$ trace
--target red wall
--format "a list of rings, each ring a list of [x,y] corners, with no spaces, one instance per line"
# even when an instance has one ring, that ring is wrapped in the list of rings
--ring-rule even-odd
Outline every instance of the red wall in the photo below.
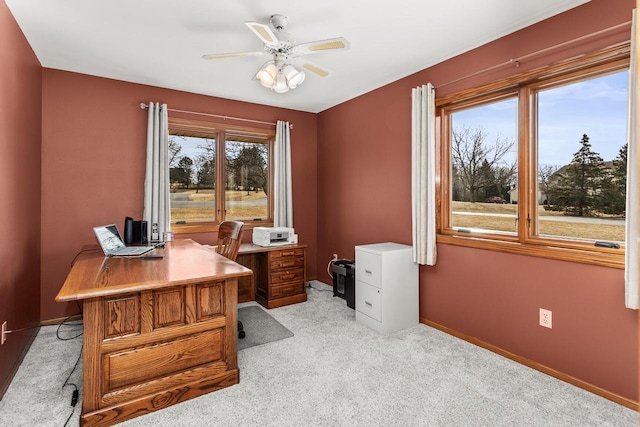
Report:
[[[9,330],[33,326],[39,321],[40,277],[40,152],[41,130],[41,66],[3,0],[0,4],[0,182],[2,186],[2,200],[0,210],[0,324],[6,320]],[[0,398],[2,397],[11,377],[36,330],[32,330],[10,335],[0,350]]]
[[[71,262],[84,244],[97,244],[91,227],[101,224],[115,223],[121,227],[126,215],[138,218],[142,217],[144,171],[146,144],[147,113],[139,107],[140,102],[166,102],[170,108],[239,117],[271,122],[286,120],[295,125],[291,131],[293,172],[294,224],[301,243],[308,244],[308,276],[316,277],[317,160],[317,126],[315,114],[251,104],[49,69],[43,69],[42,122],[42,278],[41,319],[59,318],[77,311],[75,304],[56,303],[54,299],[69,271]],[[203,233],[186,236],[202,243],[215,243],[215,233]]]
[[[385,241],[411,244],[410,193],[411,89],[427,82],[434,83],[438,97],[629,39],[629,26],[603,36],[596,37],[522,61],[519,68],[510,65],[452,84],[444,84],[484,69],[600,30],[630,21],[634,0],[593,0],[586,4],[330,109],[319,114],[318,161],[318,266],[319,278],[330,284],[325,268],[333,253],[345,258],[354,258],[354,245]],[[624,307],[624,283],[622,270],[439,244],[437,266],[420,268],[420,313],[421,317],[519,355],[629,399],[638,400],[638,320],[635,312]],[[553,310],[553,330],[542,328],[537,325],[539,307]]]

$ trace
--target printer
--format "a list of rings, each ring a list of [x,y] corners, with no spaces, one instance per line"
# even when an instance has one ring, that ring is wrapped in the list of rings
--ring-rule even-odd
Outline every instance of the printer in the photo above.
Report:
[[[273,246],[297,244],[298,236],[294,232],[294,228],[280,227],[253,227],[253,244],[261,246]]]

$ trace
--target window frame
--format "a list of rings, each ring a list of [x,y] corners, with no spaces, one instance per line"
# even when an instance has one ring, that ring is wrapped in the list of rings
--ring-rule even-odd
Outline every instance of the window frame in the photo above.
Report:
[[[214,138],[216,142],[215,146],[216,154],[216,186],[215,194],[216,208],[214,221],[199,221],[191,223],[177,223],[173,221],[170,223],[171,231],[176,234],[214,232],[218,231],[220,223],[227,219],[235,219],[225,217],[225,207],[226,201],[224,184],[226,179],[225,164],[226,152],[225,154],[226,135],[237,137],[267,139],[268,164],[269,176],[267,200],[267,211],[268,217],[257,220],[241,219],[244,223],[243,230],[251,230],[257,226],[269,227],[273,226],[273,215],[274,207],[273,192],[274,186],[273,157],[275,138],[275,129],[270,129],[231,125],[222,123],[194,120],[170,116],[168,120],[169,136],[174,135],[204,138]]]
[[[439,156],[436,173],[440,180],[436,183],[436,195],[438,202],[436,217],[437,242],[484,249],[618,268],[624,268],[624,245],[619,249],[595,247],[592,242],[583,242],[576,239],[563,239],[535,235],[537,216],[537,201],[530,187],[536,183],[533,191],[537,191],[536,148],[536,134],[535,99],[536,91],[629,69],[630,46],[629,42],[529,71],[479,87],[466,90],[436,99],[436,137],[440,144]],[[518,197],[516,234],[481,232],[461,232],[451,227],[451,114],[456,111],[514,96],[517,96]]]

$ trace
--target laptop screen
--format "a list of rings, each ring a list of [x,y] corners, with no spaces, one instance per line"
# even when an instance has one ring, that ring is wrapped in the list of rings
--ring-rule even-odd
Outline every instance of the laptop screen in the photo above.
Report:
[[[105,254],[109,254],[125,246],[121,238],[117,228],[115,224],[108,225],[96,227],[93,227],[98,240]]]

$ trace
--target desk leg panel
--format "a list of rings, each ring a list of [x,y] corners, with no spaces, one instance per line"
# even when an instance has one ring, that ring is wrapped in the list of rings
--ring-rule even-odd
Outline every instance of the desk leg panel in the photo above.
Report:
[[[238,280],[234,278],[225,280],[225,294],[227,303],[225,306],[226,330],[226,338],[225,349],[228,369],[237,369],[237,353],[236,344],[237,322]]]
[[[104,331],[103,300],[100,298],[89,299],[84,301],[83,306],[83,374],[84,378],[82,412],[89,412],[99,408],[102,394],[100,385],[103,383],[103,371],[101,365],[101,350],[104,337]]]
[[[81,425],[111,425],[147,413],[238,383],[239,377],[236,346],[237,300],[238,279],[228,278],[223,281],[204,282],[166,289],[88,299],[84,301],[84,383]],[[196,304],[202,305],[203,318],[198,321]],[[196,302],[200,293],[207,296],[206,301]]]
[[[235,369],[220,375],[199,380],[124,403],[114,405],[82,414],[80,421],[81,426],[109,426],[168,407],[172,405],[239,383],[239,371]]]

